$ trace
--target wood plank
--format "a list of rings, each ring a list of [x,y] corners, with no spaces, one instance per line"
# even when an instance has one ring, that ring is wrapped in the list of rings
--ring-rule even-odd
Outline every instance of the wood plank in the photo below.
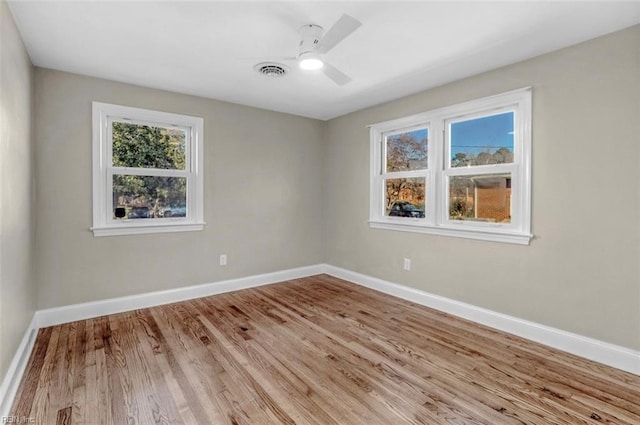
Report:
[[[110,382],[111,371],[108,367],[107,357],[105,351],[105,347],[109,344],[108,340],[112,337],[108,317],[103,317],[89,321],[93,326],[94,336],[92,339],[94,344],[93,355],[95,363],[95,376],[96,380],[93,389],[95,406],[94,415],[98,418],[97,422],[101,424],[123,423],[125,422],[114,422],[113,405],[124,404],[117,387],[112,389]],[[119,417],[120,421],[123,418]]]
[[[69,389],[72,393],[72,423],[79,425],[84,425],[87,421],[85,414],[88,413],[86,409],[87,401],[86,389],[87,367],[86,351],[88,346],[88,339],[87,334],[86,323],[85,321],[76,322],[77,327],[76,332],[76,339],[72,356],[71,365],[69,372],[71,375],[68,380],[70,387]]]
[[[33,418],[38,423],[85,425],[156,424],[189,425],[199,423],[247,425],[258,424],[374,424],[640,424],[640,377],[459,318],[324,275],[57,326],[40,330],[11,414]]]
[[[51,407],[50,393],[49,388],[55,385],[53,371],[55,366],[54,362],[58,345],[58,341],[62,330],[62,326],[58,326],[53,328],[40,374],[39,374],[32,406],[31,405],[29,417],[34,419],[36,423],[51,423],[48,418]]]

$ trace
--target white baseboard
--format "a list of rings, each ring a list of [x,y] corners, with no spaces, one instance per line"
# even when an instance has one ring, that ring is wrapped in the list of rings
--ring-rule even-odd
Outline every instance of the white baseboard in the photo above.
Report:
[[[313,265],[309,266],[216,282],[142,294],[115,298],[36,311],[36,326],[39,328],[112,314],[161,305],[223,293],[260,286],[283,281],[315,275],[323,273],[323,265]]]
[[[36,339],[37,329],[35,325],[35,314],[19,345],[0,387],[0,419],[8,416],[23,375],[24,373]]]
[[[303,267],[211,283],[191,286],[130,296],[109,299],[36,311],[29,327],[16,353],[0,388],[0,418],[7,416],[11,407],[35,342],[35,337],[39,328],[112,314],[192,299],[244,289],[315,275],[323,273],[324,265],[312,265]]]
[[[528,339],[598,362],[635,374],[640,376],[640,352],[594,339],[525,320],[503,314],[408,287],[389,282],[373,277],[330,265],[324,265],[324,272],[328,274],[372,289],[432,308]]]
[[[273,283],[325,273],[369,288],[507,332],[592,360],[639,375],[640,375],[640,352],[485,309],[341,268],[325,264],[309,266],[217,282],[131,296],[116,298],[37,311],[14,357],[0,388],[0,417],[8,414],[34,345],[36,333],[39,328],[48,326],[176,302],[265,285]]]

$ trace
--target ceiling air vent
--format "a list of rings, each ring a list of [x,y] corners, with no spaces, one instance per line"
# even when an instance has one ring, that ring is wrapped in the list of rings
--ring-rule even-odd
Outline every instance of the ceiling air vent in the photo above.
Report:
[[[288,71],[288,67],[282,64],[271,62],[265,62],[257,64],[253,68],[259,73],[265,76],[274,78],[281,77],[285,76]]]

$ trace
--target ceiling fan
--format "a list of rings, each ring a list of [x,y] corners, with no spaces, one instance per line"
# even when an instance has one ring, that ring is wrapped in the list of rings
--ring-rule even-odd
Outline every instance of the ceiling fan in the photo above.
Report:
[[[304,70],[321,70],[324,74],[338,85],[342,86],[353,80],[350,77],[329,63],[324,59],[324,55],[346,38],[363,24],[347,14],[343,14],[339,20],[326,32],[321,26],[314,24],[308,24],[301,27],[299,31],[301,38],[298,48],[298,55],[294,57],[285,57],[277,59],[289,61],[297,61],[300,68]]]

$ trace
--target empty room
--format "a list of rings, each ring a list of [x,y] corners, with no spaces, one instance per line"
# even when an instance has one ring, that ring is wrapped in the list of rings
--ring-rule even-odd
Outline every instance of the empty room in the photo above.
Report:
[[[623,424],[640,423],[640,1],[116,1],[0,0],[0,424],[75,425],[176,425]]]

